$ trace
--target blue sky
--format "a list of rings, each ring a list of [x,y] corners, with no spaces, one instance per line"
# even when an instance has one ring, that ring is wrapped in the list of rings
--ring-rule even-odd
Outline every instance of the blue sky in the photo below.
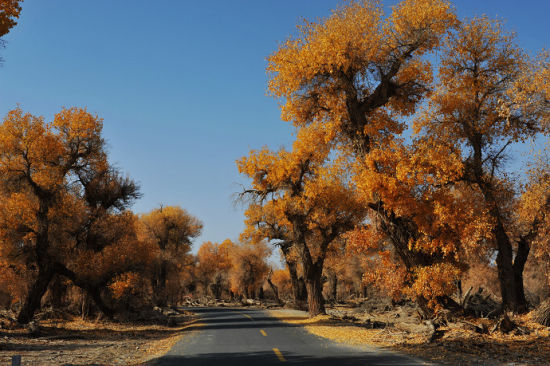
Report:
[[[205,222],[204,234],[196,241],[195,250],[203,240],[220,241],[226,238],[236,239],[243,228],[242,208],[233,204],[232,196],[245,181],[237,172],[235,160],[255,148],[288,146],[292,140],[292,127],[280,121],[277,101],[266,95],[265,59],[295,28],[300,19],[326,16],[339,3],[335,0],[251,0],[246,1],[128,0],[77,1],[73,0],[25,0],[19,24],[5,38],[8,46],[0,52],[5,61],[0,70],[0,116],[19,105],[25,110],[49,119],[64,106],[84,106],[104,119],[104,135],[109,145],[111,161],[141,184],[143,196],[132,208],[137,212],[146,212],[160,205],[180,205]],[[487,15],[505,19],[508,29],[518,32],[518,43],[527,50],[535,51],[549,47],[550,26],[547,20],[550,9],[550,2],[545,0],[463,0],[453,1],[460,16]],[[384,1],[389,6],[397,1]]]

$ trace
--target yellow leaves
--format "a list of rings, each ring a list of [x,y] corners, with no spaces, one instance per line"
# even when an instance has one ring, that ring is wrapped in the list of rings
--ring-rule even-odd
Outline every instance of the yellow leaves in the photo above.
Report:
[[[8,33],[12,27],[16,25],[16,20],[20,16],[21,8],[20,3],[24,0],[0,0],[0,37],[1,37]]]
[[[149,236],[149,240],[153,241],[157,245],[163,250],[168,250],[174,255],[178,253],[183,254],[187,253],[190,249],[191,239],[200,235],[203,225],[198,219],[190,214],[184,209],[178,206],[162,206],[161,208],[155,209],[148,213],[140,216],[140,222],[142,226],[142,230],[141,234],[145,237]]]
[[[381,7],[376,1],[354,1],[336,10],[329,18],[314,22],[306,22],[298,27],[298,38],[290,38],[280,46],[279,50],[269,57],[267,70],[269,74],[276,75],[269,81],[269,90],[275,97],[288,97],[310,80],[319,75],[325,75],[329,77],[334,74],[355,72],[366,66],[365,62],[371,59],[376,59],[379,48],[381,34],[380,29],[382,12]]]
[[[144,286],[144,279],[138,274],[134,272],[127,272],[120,275],[116,276],[109,286],[108,286],[115,299],[119,300],[126,296],[133,296],[140,295],[141,290]]]
[[[458,23],[448,2],[441,0],[407,0],[400,3],[389,18],[384,19],[381,2],[363,0],[349,2],[334,11],[330,17],[313,22],[306,22],[298,28],[298,35],[285,41],[268,59],[267,71],[270,77],[268,90],[274,97],[282,99],[281,114],[283,120],[292,121],[297,127],[316,122],[332,124],[335,128],[358,116],[349,115],[349,103],[354,100],[365,101],[370,97],[378,99],[377,82],[385,78],[392,79],[405,89],[404,93],[420,96],[427,91],[425,87],[431,80],[431,66],[417,57],[439,46],[439,40],[447,30]],[[388,101],[396,112],[409,116],[413,112],[419,99],[401,95]],[[372,129],[375,135],[381,134],[378,130],[387,130],[387,125]],[[379,119],[374,116],[367,122],[376,124]],[[331,137],[338,138],[342,131],[336,131]]]
[[[456,289],[457,280],[460,278],[461,270],[452,264],[448,263],[439,263],[426,267],[419,267],[414,270],[415,278],[414,282],[409,291],[412,297],[421,296],[428,301],[428,306],[438,309],[439,303],[437,300],[438,297],[447,296],[453,293]]]
[[[448,29],[457,25],[458,21],[449,1],[441,0],[406,0],[393,7],[392,13],[388,20],[385,31],[389,34],[394,47],[417,44],[420,48],[417,53],[426,52],[439,45],[440,37],[446,33]]]

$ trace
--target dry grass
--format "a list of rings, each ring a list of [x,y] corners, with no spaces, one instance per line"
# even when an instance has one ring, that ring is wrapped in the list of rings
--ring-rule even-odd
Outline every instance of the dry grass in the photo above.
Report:
[[[539,325],[531,321],[528,315],[514,318],[517,323],[531,331],[530,335],[517,335],[513,332],[506,334],[495,332],[491,334],[480,334],[463,327],[464,323],[451,323],[447,326],[439,329],[443,332],[442,338],[429,342],[430,331],[416,319],[416,324],[412,324],[410,319],[405,319],[401,323],[394,314],[403,310],[394,309],[378,316],[388,319],[394,318],[393,323],[387,322],[387,326],[381,329],[368,329],[363,326],[361,321],[355,322],[346,322],[327,315],[318,316],[313,318],[307,318],[307,314],[295,312],[289,313],[284,310],[272,310],[270,314],[288,323],[301,324],[309,333],[349,345],[362,346],[367,345],[397,351],[439,363],[453,365],[499,365],[513,363],[517,365],[550,365],[550,328]],[[483,322],[490,328],[495,321],[467,319],[468,323],[479,324]],[[369,314],[372,320],[373,314]]]
[[[155,324],[143,324],[117,323],[106,321],[86,321],[76,317],[66,320],[60,319],[44,320],[39,322],[40,330],[38,336],[31,335],[27,329],[0,330],[0,364],[9,364],[13,355],[22,355],[23,365],[58,365],[62,364],[81,365],[133,365],[140,364],[164,354],[178,342],[192,325],[189,321],[176,327],[171,327]]]

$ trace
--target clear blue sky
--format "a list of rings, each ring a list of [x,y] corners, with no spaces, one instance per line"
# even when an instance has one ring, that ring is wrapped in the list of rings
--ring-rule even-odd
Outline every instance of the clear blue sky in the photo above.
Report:
[[[77,1],[73,0],[25,0],[19,24],[5,38],[8,47],[0,52],[5,61],[0,70],[0,116],[4,115],[19,103],[24,110],[50,119],[63,106],[84,106],[104,119],[104,135],[109,144],[111,161],[141,184],[143,196],[132,208],[137,212],[148,211],[160,205],[180,205],[205,222],[204,234],[196,241],[195,248],[204,240],[221,241],[226,238],[236,239],[243,227],[242,208],[233,206],[232,196],[245,181],[238,175],[234,160],[265,144],[274,149],[292,142],[291,127],[280,120],[277,102],[266,95],[265,58],[292,32],[302,17],[310,19],[328,15],[338,2],[334,0],[250,0],[246,1],[128,0]],[[549,47],[549,26],[550,0],[455,0],[459,16],[488,15],[506,19],[508,28],[517,32],[519,45],[533,51]],[[384,1],[389,6],[396,1]]]

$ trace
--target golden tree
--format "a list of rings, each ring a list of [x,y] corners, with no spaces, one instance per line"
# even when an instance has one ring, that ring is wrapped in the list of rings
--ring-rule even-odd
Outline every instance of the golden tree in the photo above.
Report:
[[[197,260],[198,262],[196,267],[198,280],[203,286],[206,291],[210,290],[216,299],[220,299],[224,290],[229,290],[229,272],[232,265],[231,254],[235,249],[235,244],[227,238],[221,244],[209,242],[204,242],[199,249],[197,253]]]
[[[159,247],[160,252],[157,262],[156,268],[153,274],[152,280],[156,303],[160,306],[166,304],[167,296],[165,289],[168,276],[170,269],[177,269],[178,265],[191,264],[189,254],[191,247],[192,239],[198,237],[201,233],[203,225],[198,219],[190,214],[185,210],[178,206],[166,206],[155,209],[148,213],[140,216],[140,221],[143,228],[143,235]]]
[[[20,3],[24,0],[0,0],[0,37],[6,35],[10,30],[13,27],[17,24],[16,20],[19,16],[21,11],[21,7]]]
[[[502,215],[496,212],[497,203],[510,203],[514,193],[509,181],[496,174],[509,143],[522,141],[539,133],[548,117],[548,92],[544,80],[548,79],[547,59],[543,56],[538,65],[527,63],[526,58],[496,24],[476,20],[462,24],[457,21],[449,2],[438,0],[405,0],[396,5],[389,16],[384,16],[380,3],[372,1],[353,1],[335,11],[329,18],[301,25],[297,36],[286,41],[268,59],[269,89],[273,96],[282,99],[282,117],[300,127],[321,124],[336,147],[344,154],[351,157],[352,182],[370,211],[366,235],[361,235],[364,247],[380,250],[379,263],[390,272],[400,274],[387,283],[417,298],[424,310],[441,305],[454,305],[449,296],[465,267],[469,255],[486,254],[495,239],[500,272],[505,266],[511,268],[512,245],[505,244],[504,218],[513,206],[501,207]],[[430,97],[429,111],[415,121],[417,135],[411,143],[402,135],[412,116],[426,97]],[[443,46],[443,53],[437,83],[433,82],[433,67],[424,55]],[[503,293],[505,307],[520,309],[524,303],[520,296],[516,301]],[[517,275],[526,252],[520,244],[517,251]],[[478,66],[471,63],[474,57],[480,58]],[[507,293],[522,292],[508,288]]]
[[[339,161],[329,161],[330,143],[330,132],[321,125],[315,124],[299,131],[292,151],[281,150],[274,152],[264,149],[252,152],[237,162],[239,171],[252,179],[251,188],[243,192],[262,206],[263,212],[276,219],[279,226],[283,227],[292,245],[297,251],[304,273],[308,297],[308,309],[311,316],[325,312],[321,278],[325,259],[329,246],[343,233],[354,228],[357,223],[364,218],[364,208],[359,202],[354,191],[344,183],[345,174]],[[271,233],[265,231],[267,239],[271,239]]]
[[[511,147],[547,132],[548,103],[543,89],[539,91],[527,86],[535,84],[540,76],[532,72],[536,68],[525,54],[513,43],[513,36],[504,31],[500,22],[483,17],[465,21],[446,41],[441,57],[438,82],[425,115],[416,122],[416,127],[427,139],[452,145],[454,150],[459,151],[464,171],[454,186],[464,185],[473,193],[465,200],[472,200],[485,210],[488,231],[495,250],[503,307],[515,311],[525,311],[527,307],[523,285],[523,270],[528,257],[532,240],[541,227],[538,216],[532,219],[529,227],[520,232],[513,216],[515,199],[518,193],[514,186],[514,181],[504,169],[504,162]],[[523,92],[529,96],[522,101],[519,97],[525,97],[518,92],[518,85],[522,85]],[[548,72],[546,68],[539,71]]]
[[[232,245],[230,254],[231,262],[231,266],[229,270],[229,279],[231,292],[236,295],[240,295],[246,298],[252,298],[256,296],[261,288],[265,280],[269,270],[266,260],[272,252],[264,241],[254,242],[249,241]]]
[[[53,122],[47,124],[43,118],[24,113],[19,109],[9,112],[0,128],[0,162],[2,202],[0,206],[1,259],[11,263],[18,262],[23,258],[26,270],[32,274],[31,284],[18,317],[18,322],[25,323],[30,321],[53,277],[64,276],[89,293],[101,310],[110,315],[111,311],[102,298],[102,289],[117,275],[147,261],[146,255],[141,262],[137,257],[138,253],[144,253],[132,230],[133,216],[123,210],[139,195],[137,186],[130,180],[122,177],[108,164],[101,135],[102,120],[83,109],[72,108],[63,110],[55,116]],[[125,252],[129,252],[129,256],[114,259]],[[115,227],[126,229],[119,232]]]
[[[273,211],[266,207],[256,203],[252,202],[245,211],[245,230],[241,235],[242,239],[247,240],[259,241],[265,238],[266,239],[280,249],[282,257],[286,265],[291,283],[294,305],[298,308],[304,308],[307,300],[307,291],[297,251],[292,242],[292,234],[285,226],[280,224],[277,217]]]
[[[286,41],[269,59],[268,71],[271,75],[269,90],[274,96],[283,99],[282,117],[300,127],[312,124],[322,124],[330,137],[344,153],[354,156],[357,162],[355,183],[363,194],[365,206],[371,209],[372,218],[391,240],[397,254],[411,273],[418,267],[428,267],[435,262],[431,253],[424,253],[409,245],[411,240],[416,240],[419,232],[417,225],[407,214],[384,199],[391,200],[392,196],[401,200],[412,190],[406,191],[400,196],[398,186],[385,185],[390,196],[384,197],[374,190],[376,180],[383,185],[385,176],[394,176],[398,160],[408,155],[399,138],[406,124],[397,117],[413,115],[418,104],[429,90],[432,79],[431,65],[422,55],[440,46],[441,38],[458,23],[449,2],[439,0],[408,0],[399,3],[388,17],[384,18],[381,4],[374,1],[355,1],[338,9],[328,18],[315,23],[306,23],[299,27],[299,35]],[[409,203],[421,201],[416,197],[408,197]],[[368,172],[372,172],[377,175],[372,180]],[[450,169],[456,170],[456,164],[450,164]],[[439,154],[446,153],[444,145]]]

